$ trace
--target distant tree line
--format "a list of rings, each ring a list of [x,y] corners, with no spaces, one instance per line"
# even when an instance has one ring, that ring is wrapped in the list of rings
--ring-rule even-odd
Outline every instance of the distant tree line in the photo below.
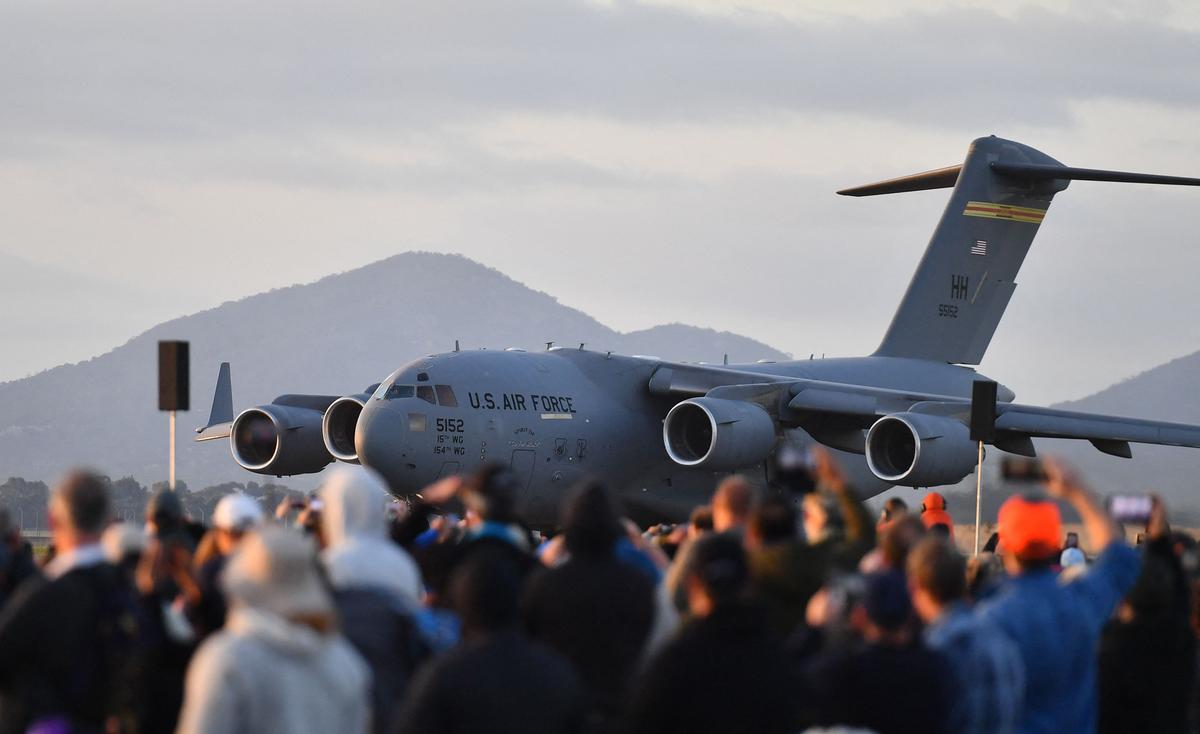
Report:
[[[177,481],[177,490],[188,514],[196,520],[206,523],[210,521],[214,507],[221,498],[233,492],[240,492],[256,499],[262,506],[265,513],[271,514],[283,498],[301,499],[304,495],[281,484],[249,482],[226,482],[194,491],[188,489],[185,481]],[[11,477],[0,485],[0,506],[8,510],[12,519],[25,530],[47,529],[46,510],[50,487],[44,482],[27,480],[19,477]],[[151,495],[167,486],[167,482],[157,482],[147,488],[130,476],[114,479],[104,477],[111,490],[114,519],[143,523],[146,505]]]

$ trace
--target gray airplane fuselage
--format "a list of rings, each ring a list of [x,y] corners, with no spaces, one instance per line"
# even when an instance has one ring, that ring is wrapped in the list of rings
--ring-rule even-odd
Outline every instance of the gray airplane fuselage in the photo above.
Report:
[[[388,377],[365,403],[357,424],[355,444],[361,462],[382,474],[398,497],[414,495],[442,476],[470,471],[488,461],[511,465],[525,486],[521,510],[533,525],[553,525],[566,489],[583,477],[596,476],[620,492],[631,514],[640,518],[683,519],[695,505],[705,502],[722,473],[680,466],[669,458],[663,444],[663,419],[679,398],[654,394],[645,387],[662,364],[658,359],[622,356],[578,349],[558,348],[543,352],[497,351],[460,351],[431,356],[406,365]],[[972,368],[901,358],[867,357],[733,365],[729,368],[776,378],[809,378],[967,398],[978,375]],[[873,477],[860,453],[841,454],[861,493],[874,495],[890,486]],[[755,483],[766,484],[764,464],[742,470]],[[812,440],[799,428],[789,429],[787,439],[801,446]]]

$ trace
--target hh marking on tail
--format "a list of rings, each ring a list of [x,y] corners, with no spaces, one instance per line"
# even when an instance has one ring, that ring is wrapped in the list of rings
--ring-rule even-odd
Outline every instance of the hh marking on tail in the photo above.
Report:
[[[969,201],[964,210],[963,215],[968,216],[999,219],[1039,224],[1043,219],[1047,210],[1033,208],[974,201]],[[983,247],[986,251],[986,241]]]
[[[967,296],[969,284],[969,276],[956,274],[952,276],[951,294],[951,298],[957,300],[965,300]]]

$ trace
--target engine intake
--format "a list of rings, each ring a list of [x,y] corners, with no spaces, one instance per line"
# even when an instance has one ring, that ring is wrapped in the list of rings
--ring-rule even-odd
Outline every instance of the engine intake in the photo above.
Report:
[[[871,426],[866,439],[866,458],[869,468],[879,479],[896,484],[915,487],[929,487],[956,483],[974,470],[977,459],[977,445],[970,439],[967,427],[959,421],[949,418],[913,413],[899,413],[882,417]]]
[[[769,455],[776,442],[775,422],[761,406],[747,401],[703,397],[686,400],[675,405],[665,418],[663,432],[665,448],[669,457],[679,465],[691,467],[701,467],[717,471],[734,469],[759,463]]]
[[[337,460],[350,463],[359,463],[355,443],[356,428],[358,419],[369,395],[359,394],[340,398],[332,403],[324,413],[321,430],[324,444],[329,453]]]
[[[320,411],[304,408],[271,404],[248,409],[237,415],[231,427],[230,440],[233,457],[244,468],[255,473],[279,476],[318,472],[333,460],[323,442],[321,429],[322,415]]]

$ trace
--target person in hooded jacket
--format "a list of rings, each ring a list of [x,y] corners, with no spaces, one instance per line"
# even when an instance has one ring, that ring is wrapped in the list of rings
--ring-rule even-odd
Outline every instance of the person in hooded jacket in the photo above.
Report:
[[[948,537],[953,538],[954,528],[953,521],[947,510],[947,504],[944,496],[937,492],[931,492],[926,495],[922,504],[920,517],[922,522],[927,529],[931,529],[939,525],[945,526]]]
[[[229,561],[221,579],[230,605],[224,629],[208,637],[195,654],[187,673],[185,702],[180,717],[178,734],[286,732],[293,734],[322,734],[333,731],[362,734],[370,730],[370,670],[352,646],[337,632],[334,605],[319,576],[311,541],[291,530],[268,525],[246,536]]]
[[[417,665],[426,655],[413,615],[420,605],[421,576],[414,560],[388,537],[386,505],[389,500],[382,480],[368,468],[345,466],[334,470],[318,493],[323,503],[322,527],[326,545],[320,556],[329,581],[343,632],[371,668],[374,731],[392,731],[395,710]]]

